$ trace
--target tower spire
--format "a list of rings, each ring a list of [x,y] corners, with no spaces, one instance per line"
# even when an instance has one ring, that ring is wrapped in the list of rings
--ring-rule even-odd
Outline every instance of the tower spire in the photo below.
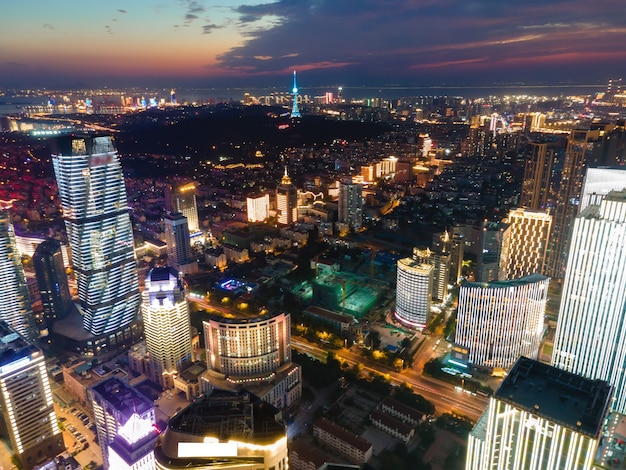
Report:
[[[294,69],[293,76],[293,86],[292,90],[293,98],[293,102],[292,111],[290,117],[293,118],[300,118],[301,116],[300,112],[299,112],[297,100],[298,92],[297,84],[296,79],[296,72]]]

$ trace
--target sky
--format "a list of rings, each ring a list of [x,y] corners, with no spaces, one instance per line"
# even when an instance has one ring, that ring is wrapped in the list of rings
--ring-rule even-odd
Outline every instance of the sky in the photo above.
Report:
[[[606,83],[609,78],[626,77],[626,3],[622,0],[284,0],[273,1],[237,0],[110,0],[97,2],[86,0],[24,0],[2,2],[0,17],[0,88],[104,86],[154,86],[173,87],[276,86],[288,82],[293,69],[298,72],[299,86],[345,85],[349,86],[424,85],[555,84],[585,84]]]

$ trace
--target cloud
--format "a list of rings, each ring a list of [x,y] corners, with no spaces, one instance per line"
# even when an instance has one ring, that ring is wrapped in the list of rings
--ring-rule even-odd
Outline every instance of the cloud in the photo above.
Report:
[[[105,27],[104,28],[106,33],[110,35],[113,35],[113,33],[112,29],[110,25],[105,25]]]
[[[223,26],[221,26],[214,24],[206,24],[202,26],[202,33],[205,34],[210,34],[213,30],[223,28]]]
[[[43,28],[53,30],[57,29],[52,25],[47,23],[46,23],[44,25],[43,23]]]
[[[187,13],[184,18],[185,18],[185,21],[188,22],[192,21],[199,18],[198,17],[198,16],[194,14],[191,13]]]
[[[118,9],[117,11],[122,14],[126,14],[127,12],[127,10],[123,9]]]

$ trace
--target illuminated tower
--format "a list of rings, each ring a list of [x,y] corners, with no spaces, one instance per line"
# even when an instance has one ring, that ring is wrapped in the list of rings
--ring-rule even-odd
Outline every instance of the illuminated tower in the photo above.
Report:
[[[147,276],[142,294],[142,310],[144,321],[144,329],[148,351],[150,355],[150,363],[151,379],[165,388],[173,388],[173,378],[192,358],[191,329],[188,303],[185,291],[177,272],[171,268],[163,267],[152,269]]]
[[[61,431],[58,426],[43,352],[20,335],[5,322],[0,321],[0,435],[9,441],[13,451],[26,469],[32,469],[47,459],[53,458],[65,449]]]
[[[165,200],[166,210],[170,212],[179,212],[187,218],[189,232],[193,234],[200,229],[197,205],[196,190],[196,184],[192,182],[173,187],[169,183],[165,188]]]
[[[154,469],[154,447],[158,434],[156,427],[154,406],[151,401],[128,384],[117,377],[113,376],[88,389],[93,409],[99,444],[102,449],[103,462],[105,470],[143,470]]]
[[[16,244],[14,229],[8,211],[2,210],[0,214],[0,302],[0,319],[5,321],[20,334],[29,340],[35,340],[38,336],[38,331],[32,309],[25,278],[24,270]]]
[[[282,225],[289,225],[297,221],[297,189],[295,185],[293,185],[287,173],[287,167],[285,167],[285,172],[276,190],[278,217],[278,223]]]
[[[540,210],[536,211],[521,209],[515,209],[510,212],[505,222],[508,226],[503,233],[499,265],[499,280],[515,279],[537,273],[543,274],[550,232],[552,217],[548,212]]]
[[[469,434],[465,470],[545,470],[549,469],[572,470],[590,470],[594,468],[609,468],[594,466],[597,451],[602,439],[603,426],[607,417],[612,391],[610,385],[603,381],[586,379],[522,356],[517,362],[490,400],[488,407]]]
[[[299,113],[297,98],[298,100],[298,90],[296,80],[296,72],[294,69],[293,76],[293,86],[292,90],[293,98],[293,102],[292,111],[290,117],[293,118],[300,118],[301,116],[300,111]]]
[[[73,135],[58,139],[54,144],[52,159],[57,182],[66,229],[72,254],[72,262],[77,281],[84,328],[94,335],[110,334],[132,324],[135,319],[140,300],[132,229],[121,165],[111,136]],[[115,341],[115,335],[108,345]]]
[[[430,311],[432,292],[433,289],[434,265],[422,263],[412,257],[397,260],[397,276],[396,305],[395,318],[402,323],[419,330],[424,329],[430,319]]]
[[[590,205],[575,219],[561,301],[552,359],[552,365],[590,378],[606,380],[615,387],[614,410],[622,413],[626,412],[626,319],[624,314],[626,310],[626,190],[609,192],[599,205]]]

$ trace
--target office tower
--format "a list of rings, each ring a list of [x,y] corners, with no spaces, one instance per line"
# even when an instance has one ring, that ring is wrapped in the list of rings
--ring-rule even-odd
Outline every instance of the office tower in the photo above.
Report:
[[[6,322],[0,321],[0,435],[9,441],[13,451],[25,469],[32,469],[45,460],[54,457],[65,449],[62,434],[59,428],[53,406],[53,400],[46,368],[45,359],[41,350],[28,341]]]
[[[544,270],[552,218],[549,212],[539,210],[535,211],[519,208],[510,211],[504,223],[508,225],[503,234],[499,265],[499,280],[515,279],[537,273],[542,274]]]
[[[426,247],[425,251],[414,247],[413,254],[413,258],[420,263],[432,265],[434,267],[433,274],[432,300],[442,301],[446,298],[448,291],[448,286],[450,263],[450,256],[446,253],[432,251]]]
[[[546,142],[529,142],[525,163],[524,172],[520,202],[520,206],[535,210],[546,208],[549,194],[550,194],[552,168],[554,157],[554,150],[550,144]]]
[[[206,379],[212,387],[223,389],[231,389],[244,386],[264,400],[281,409],[291,405],[301,396],[301,374],[299,366],[291,362],[290,329],[290,314],[281,312],[273,312],[259,317],[227,318],[220,316],[213,316],[203,323],[208,371]]]
[[[294,69],[293,76],[293,86],[292,90],[293,100],[292,109],[290,117],[293,119],[294,118],[299,118],[302,116],[301,115],[298,108],[298,90],[296,80],[296,72]]]
[[[84,328],[94,335],[111,334],[133,323],[139,306],[139,293],[133,237],[121,165],[111,136],[73,135],[60,138],[53,143],[54,148],[52,157],[66,229],[72,254],[72,261],[77,283]]]
[[[544,327],[544,319],[548,292],[549,278],[537,273],[520,279],[482,283],[468,282],[460,285],[455,340],[456,345],[468,350],[467,362],[476,366],[509,368],[521,356],[537,358]]]
[[[167,246],[168,260],[168,264],[177,270],[187,274],[195,273],[198,269],[197,262],[194,258],[191,247],[187,219],[180,213],[172,213],[164,216],[164,229]]]
[[[362,184],[352,183],[351,179],[344,179],[340,182],[339,189],[338,214],[338,222],[344,224],[352,229],[357,230],[362,226],[363,218],[363,209]]]
[[[170,388],[174,386],[173,379],[192,359],[191,329],[188,303],[185,290],[176,270],[166,267],[152,269],[148,274],[142,294],[142,311],[144,322],[144,332],[150,359],[150,376],[152,380],[165,388]]]
[[[460,235],[465,243],[464,249],[466,253],[476,256],[476,267],[474,273],[474,278],[476,282],[489,282],[498,278],[499,262],[503,233],[506,228],[505,224],[497,222],[490,222],[485,220],[479,224],[475,225],[462,224],[454,227],[454,235]]]
[[[65,270],[61,248],[61,244],[57,239],[48,238],[44,242],[40,243],[36,249],[32,259],[43,308],[44,323],[49,329],[56,320],[65,318],[73,308],[71,297],[69,290],[67,275]]]
[[[450,258],[449,275],[448,281],[452,284],[456,284],[462,276],[462,272],[464,252],[464,240],[462,235],[458,234],[450,234],[447,230],[442,233],[437,233],[433,235],[433,251],[438,251],[442,253],[448,254]]]
[[[286,431],[284,425],[277,422],[278,410],[247,391],[234,392],[215,390],[196,400],[171,418],[165,431],[159,438],[154,452],[157,470],[170,470],[186,468],[194,468],[228,470],[284,470],[289,469]]]
[[[0,314],[0,320],[6,321],[17,332],[29,340],[35,340],[38,336],[38,331],[29,296],[22,262],[16,245],[14,229],[8,211],[0,210],[0,300],[1,305]]]
[[[295,185],[293,185],[287,173],[287,169],[285,166],[285,172],[276,190],[278,219],[278,224],[285,225],[290,225],[297,221],[297,189]]]
[[[269,194],[265,194],[261,195],[251,196],[247,197],[247,217],[249,222],[262,222],[266,220],[269,216]]]
[[[154,455],[153,451],[158,435],[156,428],[154,407],[151,401],[128,384],[117,377],[113,376],[92,387],[88,391],[93,409],[99,444],[102,450],[104,469],[116,470],[121,469],[145,470],[154,468]]]
[[[613,126],[609,124],[599,124],[588,130],[575,129],[571,131],[568,141],[557,197],[557,201],[553,221],[551,240],[548,250],[547,274],[554,278],[559,279],[563,278],[568,250],[571,228],[578,210],[584,173],[587,166],[592,165],[605,165],[609,157],[605,151],[606,137],[610,135]]]
[[[432,294],[434,273],[434,266],[422,263],[411,257],[398,260],[397,269],[396,310],[394,314],[395,318],[402,323],[412,328],[420,330],[425,328],[430,318],[430,310]]]
[[[522,356],[516,363],[490,401],[487,409],[475,425],[469,436],[467,449],[466,470],[496,469],[501,470],[591,470],[594,466],[595,455],[602,438],[602,428],[609,409],[612,391],[611,386],[603,381],[586,379]]]
[[[600,205],[601,201],[610,191],[626,189],[626,168],[620,167],[589,167],[586,172],[583,183],[578,211],[579,215],[588,205]]]
[[[196,192],[196,184],[192,182],[174,186],[168,183],[165,188],[165,198],[166,210],[173,213],[178,212],[186,217],[190,233],[194,233],[200,231]]]
[[[605,380],[615,387],[613,409],[621,413],[626,412],[626,319],[624,314],[626,310],[626,190],[609,192],[598,206],[590,205],[575,219],[562,295],[552,360],[554,366],[589,378]]]

